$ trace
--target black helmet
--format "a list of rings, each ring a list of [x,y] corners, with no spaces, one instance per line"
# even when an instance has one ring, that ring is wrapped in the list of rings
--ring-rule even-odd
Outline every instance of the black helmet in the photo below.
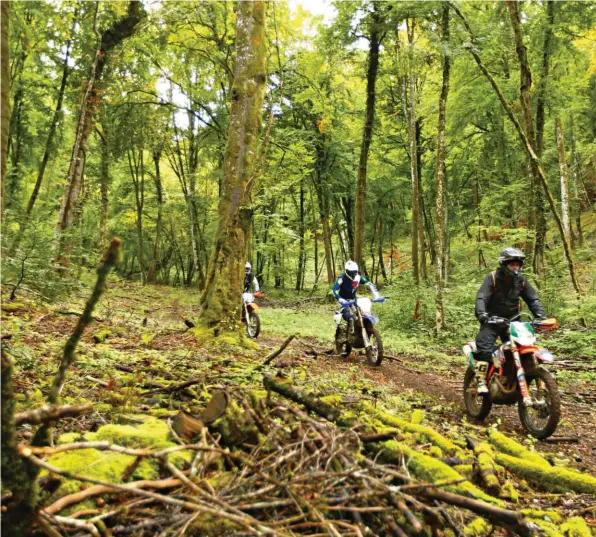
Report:
[[[521,271],[526,256],[521,250],[511,247],[506,247],[500,254],[498,260],[500,266],[505,273],[509,275],[514,277],[518,276]],[[516,261],[520,263],[520,271],[513,271],[507,268],[507,264],[513,261]]]

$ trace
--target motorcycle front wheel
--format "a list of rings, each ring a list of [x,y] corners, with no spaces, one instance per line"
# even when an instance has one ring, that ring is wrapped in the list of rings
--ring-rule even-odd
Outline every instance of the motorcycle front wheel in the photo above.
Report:
[[[379,333],[377,328],[373,326],[371,332],[368,336],[370,345],[366,350],[366,354],[367,360],[369,364],[376,367],[380,366],[383,360],[383,344]]]
[[[552,435],[555,431],[561,417],[560,396],[556,382],[553,376],[545,369],[538,367],[526,376],[526,380],[528,387],[528,394],[532,401],[532,406],[525,406],[520,396],[518,407],[519,416],[522,424],[529,434],[539,439],[545,439]]]
[[[248,315],[248,319],[246,321],[246,333],[248,337],[252,339],[256,339],[260,332],[260,318],[258,314],[253,311],[249,311]]]
[[[464,380],[463,389],[464,401],[467,413],[472,418],[480,420],[489,415],[492,407],[492,401],[489,394],[482,395],[477,393],[478,387],[475,371],[468,367]]]

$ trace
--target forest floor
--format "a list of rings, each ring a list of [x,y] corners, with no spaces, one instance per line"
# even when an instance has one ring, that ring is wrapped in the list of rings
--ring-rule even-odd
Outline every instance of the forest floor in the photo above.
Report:
[[[596,423],[594,419],[596,390],[592,381],[564,374],[560,387],[563,392],[563,419],[553,439],[541,443],[526,435],[520,425],[516,407],[495,407],[484,423],[467,423],[462,399],[463,361],[454,349],[444,349],[445,358],[440,364],[434,352],[429,355],[393,354],[389,336],[385,354],[389,356],[378,369],[368,366],[364,357],[354,352],[346,359],[333,354],[331,309],[318,312],[315,321],[323,337],[301,336],[301,320],[309,316],[308,309],[293,309],[289,323],[283,316],[288,312],[271,304],[261,309],[263,321],[262,334],[258,340],[261,351],[205,346],[197,341],[183,321],[197,317],[198,295],[164,287],[142,287],[119,280],[109,286],[78,348],[77,364],[71,368],[62,398],[66,404],[93,403],[95,412],[85,417],[63,420],[59,433],[72,432],[83,434],[115,420],[118,414],[144,413],[163,418],[174,415],[181,409],[198,415],[205,404],[192,399],[222,384],[234,384],[252,389],[262,383],[263,371],[249,369],[262,362],[267,354],[279,348],[286,336],[299,334],[271,365],[270,370],[293,378],[295,383],[320,397],[339,393],[348,401],[368,401],[403,416],[417,411],[423,415],[423,423],[447,435],[454,436],[494,429],[541,453],[549,462],[590,475],[596,474]],[[47,302],[23,289],[14,301],[7,300],[7,288],[3,288],[2,332],[13,334],[10,351],[16,366],[14,381],[18,411],[30,410],[44,403],[65,342],[71,333],[88,295],[88,290],[82,287],[79,296],[64,303]],[[596,524],[596,497],[588,495],[553,494],[539,490],[520,498],[521,506],[562,509],[571,514],[583,516],[593,528]],[[189,390],[180,397],[157,396],[156,392],[167,392],[167,386],[198,378],[202,379],[196,391]],[[19,428],[18,437],[25,442],[33,435],[32,427]],[[523,480],[515,485],[521,492],[531,490]]]

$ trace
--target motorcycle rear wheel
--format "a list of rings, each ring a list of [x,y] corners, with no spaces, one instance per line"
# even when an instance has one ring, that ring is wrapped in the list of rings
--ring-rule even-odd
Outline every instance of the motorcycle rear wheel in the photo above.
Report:
[[[477,382],[475,372],[469,366],[464,377],[463,389],[464,401],[467,413],[471,417],[475,419],[481,420],[488,416],[492,408],[492,401],[489,394],[481,395],[477,393]]]
[[[524,406],[521,396],[518,405],[518,413],[522,424],[529,434],[539,439],[545,439],[552,435],[555,431],[560,420],[561,416],[560,396],[556,382],[552,374],[543,368],[539,367],[530,372],[526,377],[528,388],[528,394],[532,399],[535,406],[529,407]]]
[[[336,354],[339,355],[350,356],[352,349],[351,345],[347,341],[347,326],[338,325],[336,329],[335,338]]]
[[[384,358],[383,353],[383,344],[379,333],[377,328],[373,326],[372,328],[372,332],[368,335],[369,339],[370,345],[366,350],[366,355],[368,363],[373,366],[378,367],[380,366]]]
[[[248,337],[252,339],[256,339],[260,332],[260,318],[258,314],[253,311],[249,311],[248,315],[248,319],[246,321],[246,333]]]

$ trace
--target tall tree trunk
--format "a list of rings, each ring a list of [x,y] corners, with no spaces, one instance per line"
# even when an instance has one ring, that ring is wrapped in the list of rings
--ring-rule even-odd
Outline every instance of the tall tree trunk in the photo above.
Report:
[[[102,130],[100,134],[101,144],[101,157],[100,180],[101,206],[100,215],[99,238],[99,248],[100,252],[104,252],[107,245],[106,236],[109,202],[109,185],[110,181],[109,172],[109,161],[110,157],[109,144],[109,133],[106,121],[103,121]]]
[[[38,197],[44,177],[46,168],[53,150],[53,141],[57,127],[62,114],[62,104],[68,77],[70,69],[68,65],[72,42],[71,37],[74,33],[78,17],[78,10],[75,10],[73,22],[66,45],[66,49],[61,81],[53,117],[50,125],[44,153],[38,172],[35,185],[28,202],[23,220],[20,222],[19,229],[11,247],[12,254],[18,247],[29,224],[32,212]],[[100,244],[100,251],[103,252],[103,244]]]
[[[445,167],[445,142],[446,108],[449,89],[450,70],[449,41],[449,3],[444,3],[442,7],[442,29],[443,63],[442,87],[439,102],[439,110],[437,142],[436,187],[436,212],[435,216],[436,266],[435,278],[436,292],[435,329],[438,334],[444,328],[445,322],[444,316],[443,289],[444,235],[444,219],[445,214],[444,207]]]
[[[568,171],[565,152],[564,134],[561,119],[556,117],[555,121],[555,125],[557,145],[559,157],[560,178],[561,198],[561,216],[564,230],[569,240],[571,236],[568,196]]]
[[[0,79],[1,89],[0,100],[1,104],[0,117],[1,128],[0,135],[0,156],[1,192],[0,219],[4,221],[4,210],[6,187],[6,176],[9,132],[10,118],[10,58],[9,35],[10,5],[10,1],[6,0],[0,3]]]
[[[372,138],[375,110],[376,93],[375,88],[379,62],[379,50],[381,42],[380,29],[381,17],[377,9],[377,4],[372,3],[374,10],[371,14],[371,25],[367,77],[367,90],[366,109],[358,170],[355,215],[354,246],[354,259],[360,266],[364,267],[364,232],[367,165]]]
[[[144,286],[146,282],[146,267],[144,257],[143,226],[143,221],[142,219],[144,206],[145,188],[145,178],[143,148],[141,148],[137,159],[134,149],[128,151],[128,157],[129,167],[134,188],[135,197],[136,219],[137,241],[137,254],[141,275],[141,280]]]
[[[163,189],[160,172],[161,148],[157,148],[153,150],[152,155],[155,169],[154,174],[154,180],[156,193],[157,209],[157,214],[155,236],[155,241],[153,251],[152,259],[147,272],[147,283],[156,283],[157,279],[157,269],[161,235],[162,227],[163,203]]]
[[[306,263],[305,240],[305,225],[304,202],[305,195],[304,188],[304,180],[301,180],[300,185],[299,206],[297,207],[299,215],[299,253],[296,283],[296,290],[297,292],[301,291]]]
[[[92,120],[96,112],[96,103],[101,102],[97,97],[97,87],[101,79],[110,51],[124,40],[132,35],[136,26],[144,14],[141,1],[135,0],[129,1],[127,15],[103,32],[97,48],[87,85],[80,107],[76,130],[75,140],[64,193],[61,204],[55,235],[56,242],[55,247],[56,257],[60,260],[65,244],[65,231],[74,223],[76,208],[82,189],[82,183],[86,157],[86,147],[92,124]]]
[[[546,0],[546,26],[545,30],[539,83],[537,87],[536,134],[536,152],[539,160],[542,156],[544,141],[545,107],[553,36],[555,2],[551,0]],[[532,179],[533,203],[531,209],[533,214],[536,238],[534,244],[534,249],[532,262],[538,274],[542,271],[546,233],[546,219],[544,203],[544,198],[539,179],[533,169]],[[532,245],[527,245],[527,250]]]
[[[265,2],[257,0],[251,0],[238,3],[237,19],[235,73],[227,144],[226,148],[222,194],[219,201],[219,219],[207,275],[205,289],[202,295],[200,324],[216,336],[223,332],[236,332],[242,339],[244,335],[240,322],[240,307],[246,255],[245,249],[245,235],[250,230],[251,195],[258,178],[254,176],[262,115],[262,104],[266,78]]]
[[[430,224],[426,211],[422,181],[422,151],[421,130],[422,118],[417,118],[415,123],[416,141],[416,164],[418,180],[419,217],[418,234],[418,242],[420,249],[419,259],[420,261],[420,270],[421,278],[426,281],[428,280],[427,267],[426,261],[427,243],[425,239],[425,228],[429,241],[432,245],[432,217]]]
[[[577,245],[582,248],[583,245],[583,233],[581,219],[582,206],[581,199],[579,192],[578,181],[578,176],[580,172],[580,163],[578,154],[576,148],[574,123],[573,114],[570,114],[571,152],[572,150],[572,163],[571,168],[572,172],[571,175],[573,183],[573,191],[574,195],[573,200],[573,210],[575,214],[577,235]]]
[[[574,263],[570,246],[566,236],[561,218],[557,210],[555,202],[549,187],[547,177],[533,148],[517,118],[499,86],[494,78],[483,63],[478,53],[479,50],[476,38],[469,25],[466,18],[455,4],[451,4],[453,8],[462,21],[471,38],[472,47],[469,47],[468,50],[476,62],[481,71],[490,83],[498,97],[508,117],[513,124],[517,132],[523,147],[530,158],[533,166],[535,166],[542,185],[548,200],[551,211],[555,219],[562,240],[572,282],[578,298],[581,297],[582,292],[576,276]]]
[[[532,85],[532,76],[522,33],[520,19],[518,0],[506,0],[509,11],[511,23],[515,38],[516,50],[520,66],[520,102],[524,117],[526,134],[528,141],[538,156],[541,154],[537,151],[536,134],[534,127],[530,90]],[[545,233],[545,220],[541,193],[536,190],[535,200],[536,236],[533,259],[535,272],[539,277],[543,277],[543,264]],[[538,172],[535,163],[531,161],[532,176],[534,184],[539,184]],[[546,84],[546,78],[548,74],[548,54],[542,62],[546,61],[546,67],[543,62],[544,78],[542,85]],[[540,115],[543,122],[543,108]]]
[[[410,147],[411,179],[412,197],[412,245],[411,249],[412,263],[412,268],[414,281],[417,287],[420,281],[419,262],[420,215],[419,186],[417,159],[417,144],[415,128],[416,122],[414,61],[413,56],[415,24],[414,20],[407,19],[407,29],[409,45],[408,55],[409,59],[409,94],[410,100],[408,113],[404,109],[405,115],[408,119],[408,128]]]

